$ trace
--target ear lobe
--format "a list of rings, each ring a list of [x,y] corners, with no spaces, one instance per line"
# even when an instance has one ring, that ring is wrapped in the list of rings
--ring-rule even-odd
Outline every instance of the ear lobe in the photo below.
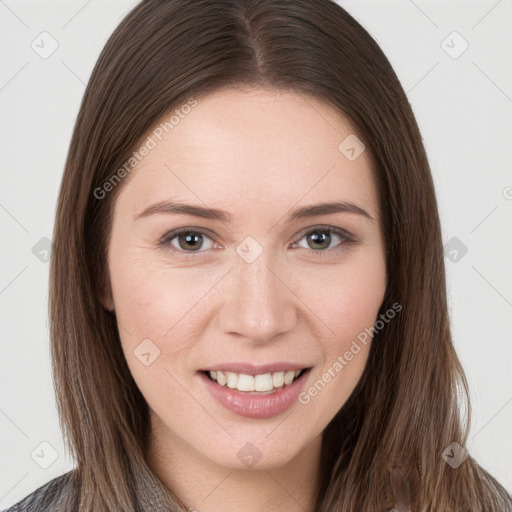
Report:
[[[104,309],[110,312],[112,312],[115,310],[112,298],[110,294],[108,296],[104,297],[100,297],[100,301]]]
[[[110,281],[108,278],[105,280],[103,280],[99,294],[99,300],[103,308],[111,313],[115,310],[114,303],[111,291]]]

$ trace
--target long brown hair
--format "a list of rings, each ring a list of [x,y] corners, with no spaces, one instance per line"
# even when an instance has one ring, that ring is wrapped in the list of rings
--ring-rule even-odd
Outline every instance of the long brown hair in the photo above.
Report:
[[[123,167],[150,129],[174,108],[224,87],[267,87],[292,91],[327,102],[348,119],[369,151],[378,191],[386,251],[388,283],[381,311],[388,311],[396,301],[403,306],[399,315],[375,335],[363,375],[352,395],[324,431],[320,483],[314,512],[406,510],[419,511],[503,511],[512,505],[512,500],[503,487],[470,456],[455,470],[441,456],[452,443],[465,447],[470,417],[466,379],[452,344],[447,307],[443,248],[434,187],[421,135],[403,88],[385,55],[364,28],[332,0],[144,0],[128,14],[110,38],[100,56],[88,84],[72,136],[57,206],[50,274],[50,320],[53,373],[62,431],[76,464],[72,497],[68,503],[85,511],[129,511],[141,508],[140,491],[150,485],[160,490],[169,510],[187,510],[152,474],[145,460],[149,429],[148,406],[131,375],[121,348],[115,314],[102,307],[100,297],[108,290],[107,251],[114,201],[124,182],[113,183],[112,179]],[[461,406],[467,411],[467,422],[460,415]]]

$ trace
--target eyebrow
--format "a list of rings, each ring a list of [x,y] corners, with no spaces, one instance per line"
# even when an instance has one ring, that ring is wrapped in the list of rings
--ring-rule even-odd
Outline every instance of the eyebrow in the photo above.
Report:
[[[233,215],[226,211],[214,208],[169,201],[163,201],[150,206],[136,216],[136,218],[146,217],[155,214],[177,214],[194,216],[199,218],[217,220],[227,224],[233,222]],[[334,201],[336,202],[327,202],[301,207],[294,210],[290,213],[286,219],[288,223],[294,220],[313,217],[340,212],[358,214],[376,223],[376,221],[366,210],[352,203]]]

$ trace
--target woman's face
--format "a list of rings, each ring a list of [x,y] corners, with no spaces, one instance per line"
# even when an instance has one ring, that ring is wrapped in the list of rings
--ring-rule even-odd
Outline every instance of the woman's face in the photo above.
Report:
[[[376,192],[368,157],[347,121],[327,105],[297,93],[255,89],[243,91],[225,89],[200,99],[164,129],[158,126],[150,133],[136,166],[125,180],[116,202],[108,254],[112,301],[106,298],[106,305],[115,309],[123,350],[134,379],[150,406],[153,432],[162,447],[184,446],[193,454],[227,467],[268,469],[289,463],[315,441],[347,399],[363,373],[371,340],[366,330],[374,325],[385,291],[386,271]]]

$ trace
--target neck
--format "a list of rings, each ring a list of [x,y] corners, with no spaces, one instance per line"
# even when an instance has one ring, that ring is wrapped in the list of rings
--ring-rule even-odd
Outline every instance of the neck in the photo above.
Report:
[[[313,510],[317,488],[322,437],[318,436],[294,458],[281,466],[264,470],[252,469],[237,469],[223,466],[218,464],[196,450],[185,441],[175,436],[153,416],[152,423],[152,433],[148,449],[147,462],[151,469],[162,482],[186,507],[191,512],[212,512],[238,510],[249,512],[265,510],[267,512],[309,512]]]

